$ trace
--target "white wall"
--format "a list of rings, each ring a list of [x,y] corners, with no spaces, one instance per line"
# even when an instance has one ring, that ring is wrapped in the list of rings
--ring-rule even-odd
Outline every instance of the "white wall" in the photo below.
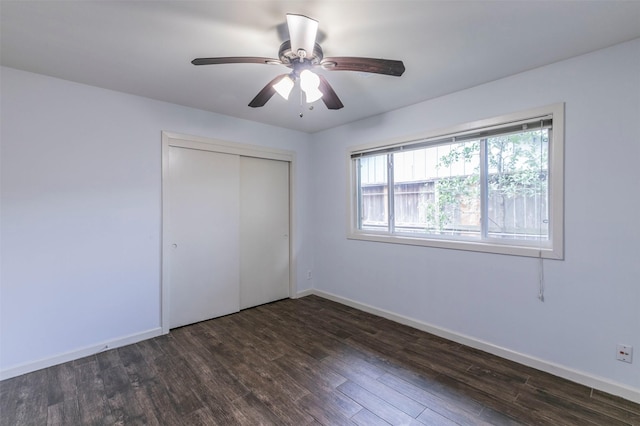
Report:
[[[596,386],[640,400],[640,264],[638,257],[640,194],[640,40],[627,43],[311,136],[300,133],[1,67],[1,168],[0,377],[4,377],[101,349],[106,344],[134,340],[159,332],[160,292],[161,130],[292,150],[297,152],[294,255],[297,259],[298,291],[313,285],[318,291],[401,316],[484,347]],[[545,261],[546,302],[537,301],[537,264],[534,259],[419,247],[346,240],[346,152],[351,146],[418,133],[557,102],[566,102],[565,261]],[[637,349],[633,365],[615,361],[615,343],[631,344]],[[306,280],[307,270],[314,270],[314,280]]]
[[[457,339],[603,389],[640,401],[640,150],[640,39],[613,47],[313,135],[313,153],[316,176],[314,193],[315,289],[362,306],[405,317]],[[565,261],[545,261],[546,302],[538,301],[538,260],[529,258],[350,240],[346,240],[346,153],[349,147],[413,134],[559,102],[566,102],[565,175]],[[633,365],[615,361],[616,343],[632,344],[636,351]]]
[[[312,265],[307,232],[308,222],[309,135],[20,71],[1,67],[1,196],[0,377],[6,377],[94,352],[108,345],[117,345],[158,334],[160,325],[161,151],[161,130],[295,151],[297,156],[294,255],[297,261],[299,290],[310,286],[305,273]]]

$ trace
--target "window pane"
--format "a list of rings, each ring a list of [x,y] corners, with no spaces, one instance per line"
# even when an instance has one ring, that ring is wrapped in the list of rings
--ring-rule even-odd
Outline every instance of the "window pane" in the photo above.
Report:
[[[394,174],[394,200],[395,232],[428,235],[452,235],[476,238],[480,237],[480,190],[479,181],[480,165],[478,141],[445,144],[393,154]]]
[[[387,154],[366,157],[356,160],[359,164],[359,199],[360,229],[367,230],[378,230],[384,231],[388,230],[388,203]]]
[[[543,129],[496,137],[487,139],[488,183],[488,236],[492,238],[530,240],[549,240],[548,211],[548,154],[549,130]]]

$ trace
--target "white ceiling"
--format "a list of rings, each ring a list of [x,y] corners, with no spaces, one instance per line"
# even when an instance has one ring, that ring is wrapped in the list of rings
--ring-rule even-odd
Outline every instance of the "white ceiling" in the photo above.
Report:
[[[640,37],[640,1],[412,1],[404,0],[372,1],[336,1],[324,0],[288,1],[262,0],[244,1],[13,1],[1,0],[0,64],[6,66],[306,132],[315,132],[450,93],[581,54]],[[280,65],[243,64],[194,66],[189,62],[196,57],[251,56],[277,57],[286,12],[303,14],[320,21],[321,43],[325,56],[359,56],[403,60],[407,69],[402,77],[335,71],[318,71],[325,75],[345,105],[342,110],[328,111],[320,100],[299,119],[300,106],[297,95],[286,101],[276,95],[262,108],[252,109],[246,105],[268,81],[288,70]]]

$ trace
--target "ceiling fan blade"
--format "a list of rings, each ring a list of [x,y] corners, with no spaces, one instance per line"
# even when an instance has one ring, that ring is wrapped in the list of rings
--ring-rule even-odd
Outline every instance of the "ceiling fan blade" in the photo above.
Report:
[[[324,58],[320,64],[324,69],[335,71],[355,71],[371,73],[375,73],[393,76],[400,76],[404,73],[405,69],[403,62],[398,60],[379,59],[373,58],[349,57],[332,57],[330,58]]]
[[[323,94],[322,99],[328,109],[335,110],[343,108],[344,106],[339,98],[335,92],[326,79],[322,75],[318,75],[320,82],[319,89]]]
[[[194,65],[226,64],[245,63],[268,64],[283,64],[280,60],[272,58],[258,57],[217,57],[213,58],[197,58],[190,62]]]
[[[310,59],[313,54],[318,28],[318,21],[307,17],[303,15],[291,14],[287,14],[286,16],[289,33],[291,44],[291,50],[296,55],[299,49],[304,49],[306,54]]]
[[[276,91],[273,85],[282,79],[282,78],[288,74],[283,74],[276,77],[267,84],[254,98],[248,105],[253,108],[260,107],[264,106],[271,98],[276,92]]]

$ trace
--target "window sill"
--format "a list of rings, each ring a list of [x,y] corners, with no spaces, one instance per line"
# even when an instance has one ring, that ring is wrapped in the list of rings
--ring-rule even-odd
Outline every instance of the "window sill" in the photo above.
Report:
[[[351,232],[347,234],[347,239],[366,241],[419,246],[437,248],[470,251],[506,255],[530,257],[560,260],[564,259],[563,253],[559,250],[554,250],[549,247],[530,245],[519,245],[499,243],[498,242],[458,240],[447,239],[427,238],[422,237],[418,238],[407,236],[380,234],[373,232],[359,232]]]

